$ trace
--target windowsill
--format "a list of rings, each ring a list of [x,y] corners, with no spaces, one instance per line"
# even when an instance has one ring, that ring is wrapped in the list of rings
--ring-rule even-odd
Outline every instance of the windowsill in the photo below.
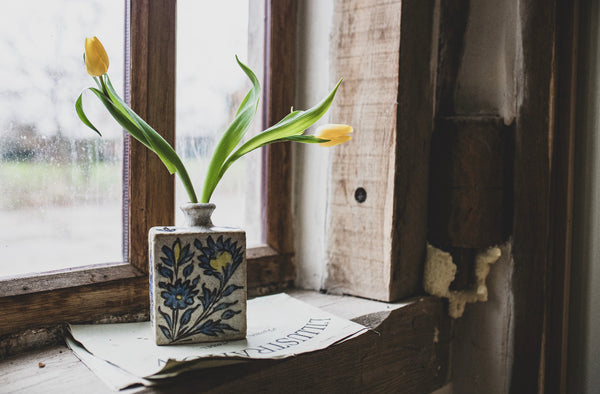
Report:
[[[289,391],[293,384],[293,391],[345,392],[387,391],[418,392],[428,393],[442,386],[447,381],[448,349],[448,320],[441,300],[431,297],[414,298],[407,302],[390,304],[347,296],[324,295],[316,292],[295,290],[288,293],[295,297],[324,310],[367,326],[373,330],[358,337],[327,349],[279,361],[256,362],[187,373],[184,377],[173,378],[160,387],[131,389],[124,392],[158,392],[185,391],[192,387],[202,387],[203,391],[221,391],[226,392],[259,390],[269,392]],[[87,394],[111,392],[108,388],[63,345],[30,352],[0,361],[0,387],[11,392],[40,392],[55,393],[73,392],[84,386]],[[42,369],[38,363],[45,365]]]

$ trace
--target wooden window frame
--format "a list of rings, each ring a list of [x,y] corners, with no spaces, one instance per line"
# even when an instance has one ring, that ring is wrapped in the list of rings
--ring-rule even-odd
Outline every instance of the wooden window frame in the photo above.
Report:
[[[0,322],[0,339],[10,337],[31,329],[51,329],[65,322],[78,323],[100,321],[121,316],[127,319],[147,318],[149,303],[148,290],[147,233],[150,226],[174,223],[174,177],[170,176],[161,163],[136,141],[129,139],[128,190],[129,203],[126,225],[129,238],[125,245],[129,261],[115,264],[104,264],[31,275],[16,276],[0,282],[0,308],[3,312],[3,318]],[[128,11],[131,82],[130,106],[162,133],[166,140],[173,144],[175,133],[175,52],[176,0],[130,0]],[[293,238],[291,220],[291,151],[288,143],[272,145],[264,153],[266,232],[266,246],[247,249],[249,294],[253,296],[291,288],[294,279],[293,254]],[[270,124],[284,116],[289,110],[295,95],[295,44],[295,29],[289,29],[296,23],[296,3],[292,0],[281,1],[265,0],[265,30],[268,35],[265,59],[270,59],[265,68],[263,107],[264,118]],[[268,56],[283,53],[287,56]]]

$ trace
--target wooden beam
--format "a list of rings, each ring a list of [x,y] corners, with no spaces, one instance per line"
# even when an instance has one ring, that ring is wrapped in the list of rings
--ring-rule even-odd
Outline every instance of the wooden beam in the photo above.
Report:
[[[513,169],[512,139],[514,135],[513,126],[505,126],[501,118],[492,116],[437,117],[434,133],[432,137],[429,206],[429,228],[428,241],[435,246],[447,251],[451,248],[486,248],[506,242],[512,230],[512,191]]]
[[[352,142],[334,148],[333,154],[328,253],[329,273],[326,288],[331,291],[347,293],[387,301],[404,298],[419,293],[422,285],[422,265],[425,254],[430,137],[433,129],[434,91],[433,63],[434,1],[373,1],[367,6],[360,0],[337,0],[335,7],[335,31],[332,60],[334,76],[344,78],[331,116],[341,123],[351,124],[355,130]]]

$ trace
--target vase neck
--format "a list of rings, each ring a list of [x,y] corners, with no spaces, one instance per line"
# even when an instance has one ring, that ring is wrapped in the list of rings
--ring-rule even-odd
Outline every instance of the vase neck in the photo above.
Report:
[[[186,225],[190,227],[212,227],[211,215],[216,207],[215,204],[209,203],[189,203],[181,206],[180,208],[183,212],[186,220]]]

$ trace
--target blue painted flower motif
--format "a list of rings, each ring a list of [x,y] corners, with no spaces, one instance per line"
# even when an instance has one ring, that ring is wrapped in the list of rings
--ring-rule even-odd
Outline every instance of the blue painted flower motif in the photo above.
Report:
[[[216,243],[210,235],[204,245],[198,240],[195,240],[195,246],[203,253],[198,258],[200,267],[204,269],[205,274],[217,277],[223,284],[229,280],[237,268],[243,262],[243,247],[238,247],[237,242],[234,242],[229,238],[224,241],[222,236],[218,237]]]
[[[189,280],[182,282],[180,278],[173,284],[167,283],[165,287],[166,291],[161,292],[161,296],[165,301],[165,305],[173,309],[184,309],[194,304],[194,297],[198,294],[199,290],[195,290],[195,286],[191,285]]]

